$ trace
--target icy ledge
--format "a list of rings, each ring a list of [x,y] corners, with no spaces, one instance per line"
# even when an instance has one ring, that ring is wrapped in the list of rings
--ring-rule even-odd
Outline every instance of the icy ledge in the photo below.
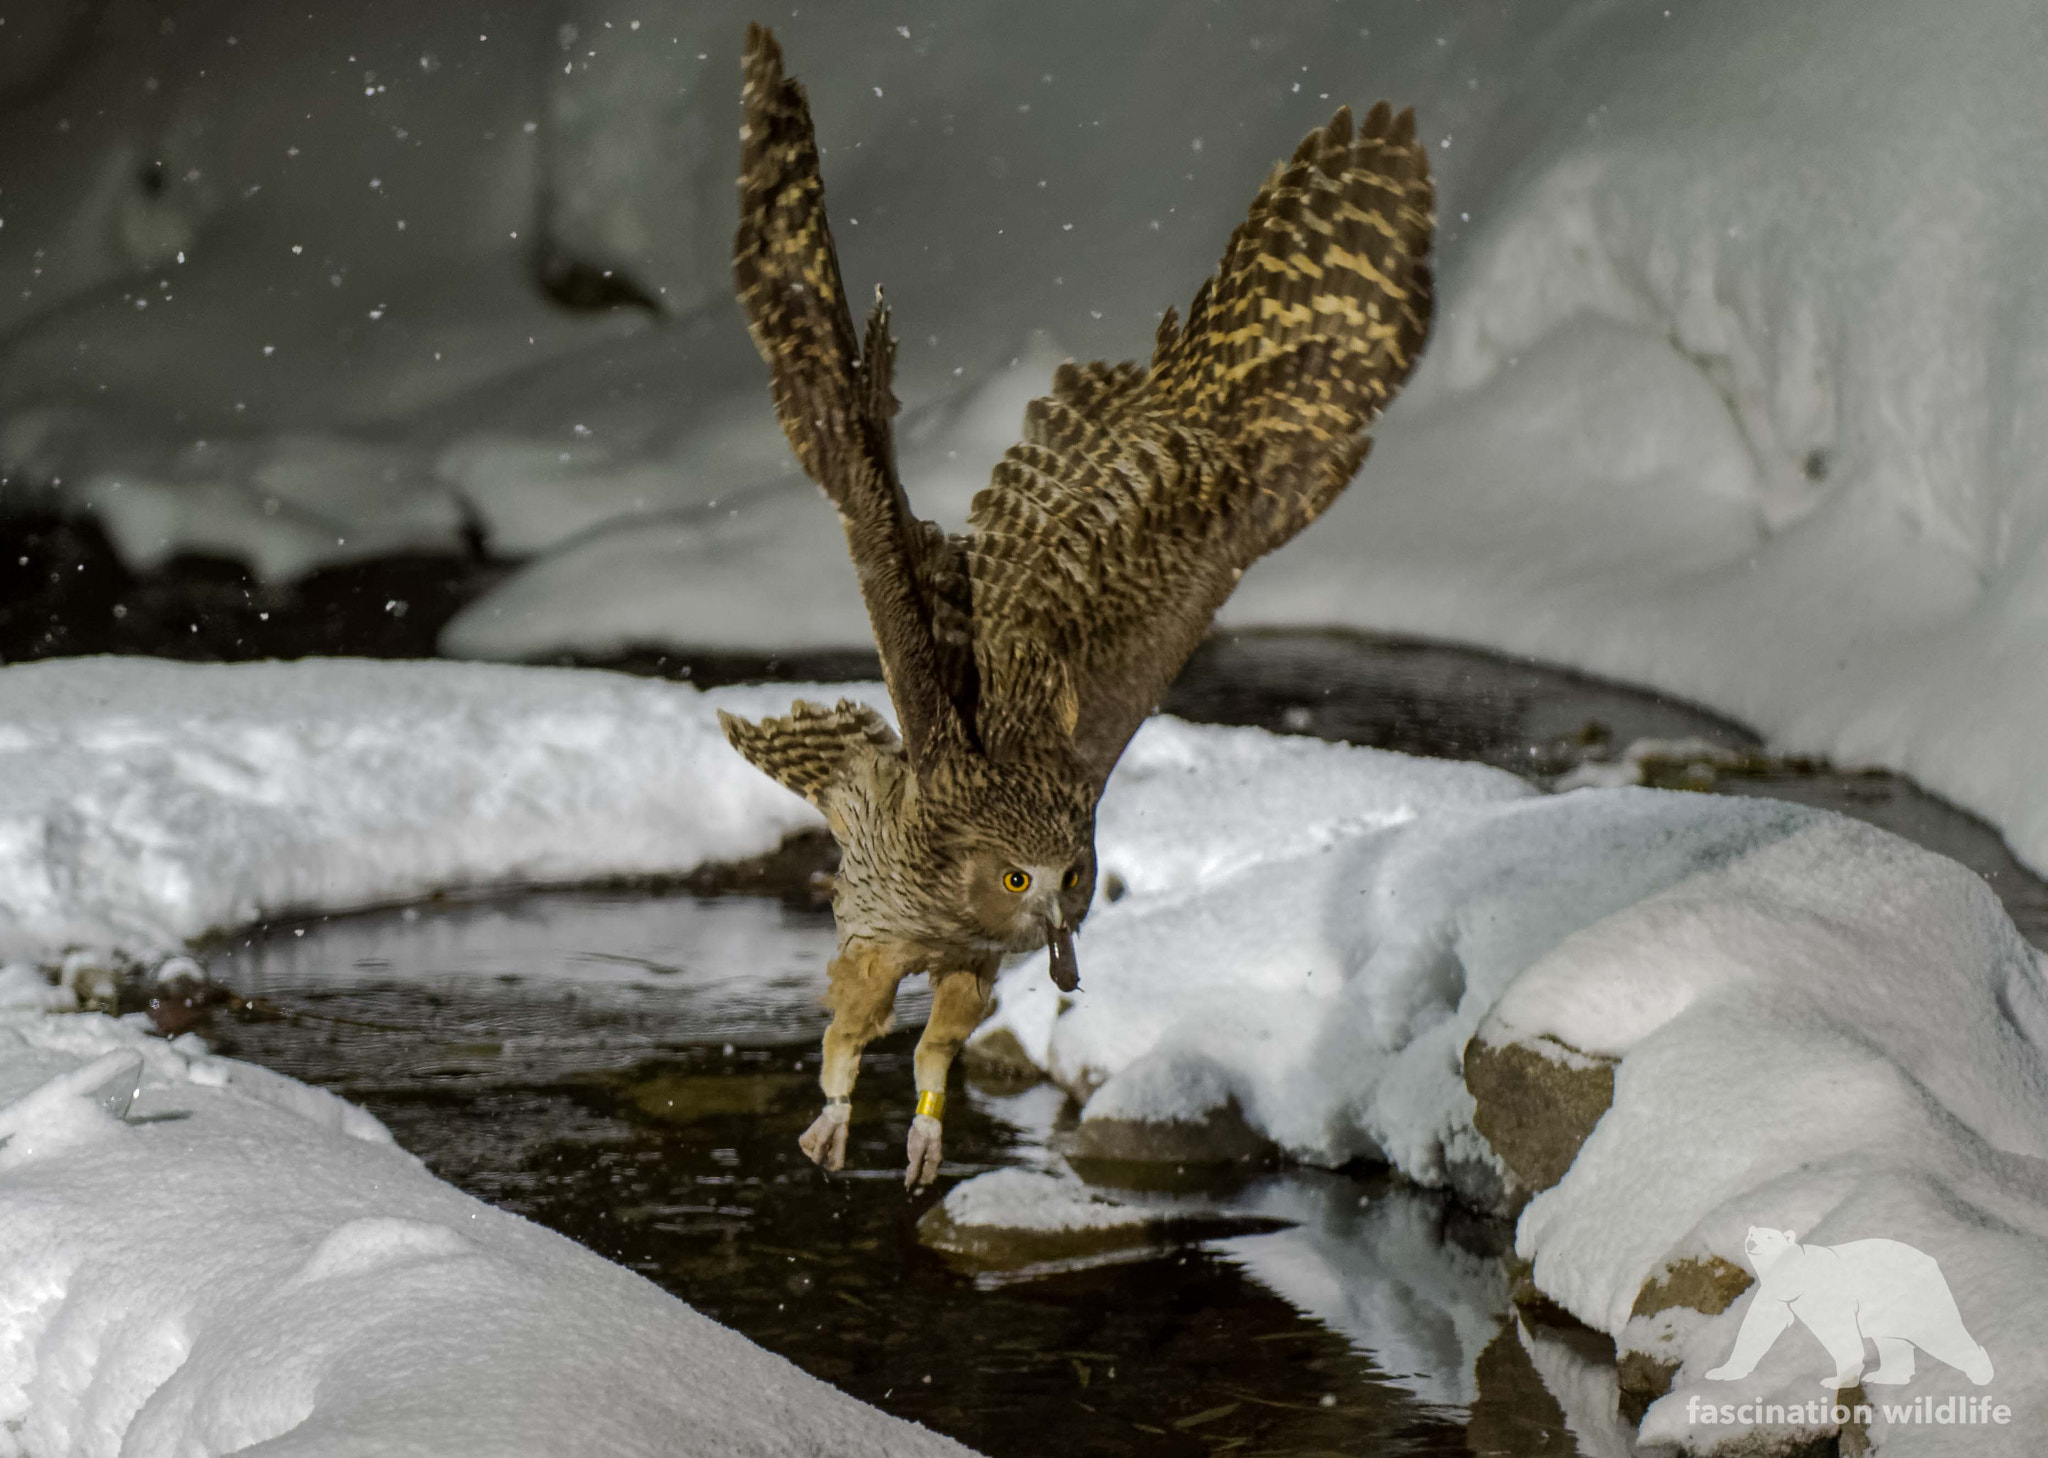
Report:
[[[1072,1154],[1187,1159],[1261,1138],[1312,1164],[1384,1158],[1414,1179],[1520,1215],[1518,1251],[1539,1291],[1619,1344],[1598,1420],[1649,1404],[1641,1433],[1697,1450],[1789,1451],[1834,1425],[1696,1421],[1701,1410],[1821,1399],[1833,1364],[1804,1329],[1786,1333],[1747,1379],[1711,1382],[1755,1299],[1744,1245],[1751,1226],[1793,1231],[1809,1247],[1877,1238],[1908,1243],[1938,1261],[1971,1335],[1996,1362],[1988,1387],[1926,1353],[1910,1385],[1869,1389],[1870,1400],[1965,1397],[2006,1404],[2011,1423],[1960,1429],[1872,1419],[1887,1454],[2031,1452],[2048,1411],[2048,1010],[2042,965],[1983,882],[1960,865],[1844,817],[1778,803],[1621,789],[1536,798],[1503,774],[1362,750],[1154,721],[1113,779],[1098,823],[1102,868],[1126,893],[1095,911],[1080,942],[1083,991],[1062,999],[1035,957],[1009,971],[972,1050],[989,1061],[1036,1066],[1086,1102]]]

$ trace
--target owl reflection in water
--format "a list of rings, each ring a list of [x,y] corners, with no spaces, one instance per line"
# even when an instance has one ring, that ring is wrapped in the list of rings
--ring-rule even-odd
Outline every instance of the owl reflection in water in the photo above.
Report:
[[[1074,936],[1095,894],[1094,814],[1101,790],[1130,736],[1157,704],[1247,566],[1287,541],[1331,504],[1367,455],[1370,427],[1408,376],[1431,319],[1432,182],[1411,114],[1376,105],[1360,126],[1342,109],[1270,174],[1181,324],[1167,311],[1148,363],[1061,365],[956,536],[914,516],[893,460],[892,340],[879,294],[863,335],[856,335],[827,221],[813,128],[802,87],[785,77],[774,37],[756,26],[748,34],[735,281],[753,338],[772,373],[774,405],[797,459],[839,512],[902,733],[869,706],[796,702],[788,716],[752,722],[721,715],[727,738],[751,763],[820,809],[841,851],[821,1084],[828,1103],[800,1143],[827,1170],[843,1166],[853,1085],[864,1045],[888,1029],[898,983],[921,972],[933,985],[932,1009],[914,1058],[918,1103],[908,1142],[907,1185],[930,1183],[940,1166],[944,1093],[951,1062],[980,1019],[1004,957],[1049,948],[1050,974],[1064,992],[1079,986]]]

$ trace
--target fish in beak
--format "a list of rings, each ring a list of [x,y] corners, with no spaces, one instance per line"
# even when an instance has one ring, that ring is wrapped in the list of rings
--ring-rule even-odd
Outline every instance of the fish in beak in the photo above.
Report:
[[[1079,987],[1079,970],[1071,931],[1056,915],[1048,930],[1048,948],[1050,959],[1050,974],[1056,986],[1063,992],[1073,992]]]

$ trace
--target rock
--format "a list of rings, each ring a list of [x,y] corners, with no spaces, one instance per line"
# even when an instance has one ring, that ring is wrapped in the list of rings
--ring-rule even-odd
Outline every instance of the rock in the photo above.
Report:
[[[1667,1393],[1680,1363],[1675,1351],[1700,1320],[1722,1313],[1753,1283],[1750,1272],[1716,1255],[1671,1259],[1641,1286],[1616,1355],[1622,1413],[1637,1423],[1653,1402]]]
[[[1545,1036],[1528,1043],[1490,1044],[1475,1036],[1464,1049],[1464,1080],[1475,1102],[1473,1124],[1512,1173],[1515,1186],[1504,1194],[1511,1214],[1535,1195],[1561,1181],[1586,1138],[1613,1101],[1615,1059],[1583,1054]]]
[[[1118,1252],[1143,1250],[1158,1244],[1161,1222],[1153,1211],[1102,1198],[1077,1182],[1022,1169],[1003,1169],[959,1183],[921,1218],[916,1229],[920,1242],[944,1255],[955,1268],[976,1274],[996,1272],[1020,1274],[1090,1263]]]
[[[1266,1161],[1277,1153],[1276,1146],[1250,1126],[1234,1098],[1194,1120],[1153,1121],[1116,1117],[1084,1117],[1074,1132],[1066,1152],[1074,1160],[1161,1163],[1180,1165],[1208,1165]]]
[[[1028,1055],[1014,1032],[1006,1027],[998,1027],[966,1044],[960,1055],[963,1066],[976,1076],[1002,1085],[1027,1086],[1041,1081],[1044,1075]]]
[[[943,1255],[955,1268],[974,1275],[1021,1279],[1115,1261],[1149,1258],[1214,1238],[1271,1232],[1289,1226],[1288,1220],[1224,1211],[1181,1181],[1164,1181],[1179,1188],[1156,1190],[1153,1198],[1119,1199],[1086,1182],[1019,1168],[992,1171],[960,1183],[922,1217],[916,1229],[920,1242]],[[1167,1167],[1149,1165],[1136,1168],[1159,1172]],[[1196,1166],[1196,1176],[1216,1166]]]

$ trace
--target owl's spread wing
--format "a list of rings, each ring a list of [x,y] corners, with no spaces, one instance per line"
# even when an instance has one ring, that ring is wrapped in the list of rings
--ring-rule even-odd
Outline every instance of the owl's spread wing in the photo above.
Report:
[[[831,786],[848,772],[854,760],[861,754],[901,755],[902,747],[898,737],[876,710],[843,698],[832,709],[811,701],[796,700],[787,717],[749,721],[721,710],[718,719],[731,746],[765,774],[822,809]]]
[[[1274,170],[1231,239],[1218,271],[1196,295],[1184,331],[1168,312],[1150,366],[1062,366],[1051,394],[1028,407],[1023,441],[1009,451],[972,507],[966,558],[978,683],[976,726],[983,749],[996,760],[1069,758],[1101,784],[1136,728],[1155,707],[1247,565],[1288,540],[1325,509],[1352,477],[1370,445],[1366,432],[1408,376],[1431,321],[1432,183],[1410,112],[1394,118],[1382,102],[1354,134],[1348,110],[1305,139],[1291,160]]]
[[[780,49],[767,29],[749,26],[744,67],[740,221],[734,244],[734,280],[756,347],[770,367],[777,413],[798,460],[839,511],[912,765],[924,765],[940,743],[969,741],[975,692],[973,658],[965,625],[966,573],[958,542],[913,515],[896,471],[890,422],[898,406],[889,386],[895,348],[879,294],[862,343],[857,342],[823,205],[823,188],[811,119],[802,87],[784,76]]]

